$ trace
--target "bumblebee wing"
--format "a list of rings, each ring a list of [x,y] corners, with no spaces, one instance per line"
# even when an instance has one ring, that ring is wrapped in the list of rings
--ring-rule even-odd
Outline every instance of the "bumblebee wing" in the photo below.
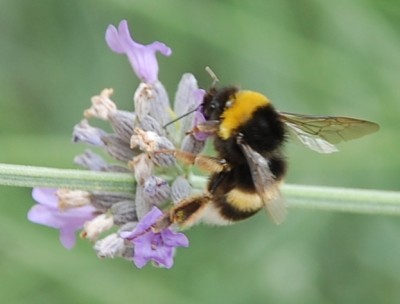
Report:
[[[286,205],[279,189],[279,184],[276,180],[269,167],[268,160],[245,143],[243,141],[240,136],[238,139],[238,144],[241,148],[245,156],[250,168],[253,180],[257,193],[261,198],[269,215],[276,224],[279,224],[283,222],[287,214]]]
[[[280,117],[287,127],[289,131],[293,134],[306,146],[315,151],[322,153],[330,153],[338,151],[334,144],[344,141],[356,139],[379,130],[379,125],[375,123],[368,121],[345,117],[319,116],[304,115],[281,112]]]

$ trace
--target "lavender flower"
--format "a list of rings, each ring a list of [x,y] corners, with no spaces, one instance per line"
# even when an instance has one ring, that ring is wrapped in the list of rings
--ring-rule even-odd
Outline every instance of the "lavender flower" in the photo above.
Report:
[[[155,83],[158,79],[158,65],[156,57],[156,53],[157,51],[166,56],[170,56],[172,52],[170,48],[163,43],[157,41],[147,45],[142,45],[134,41],[131,37],[128,26],[127,21],[124,20],[119,23],[118,29],[112,25],[108,26],[105,37],[108,45],[114,52],[121,54],[126,54],[136,74],[143,82],[151,84]]]
[[[175,98],[174,106],[174,110],[177,116],[185,115],[193,110],[198,109],[202,102],[205,94],[205,92],[203,89],[199,89],[197,81],[193,75],[189,73],[185,73],[180,80]],[[179,122],[182,126],[181,130],[181,134],[179,134],[181,138],[185,136],[187,131],[193,127],[193,113],[182,118]]]
[[[166,268],[171,268],[173,265],[173,259],[176,247],[188,247],[189,242],[186,236],[182,233],[175,232],[168,227],[160,232],[153,232],[152,227],[163,214],[157,207],[153,207],[151,211],[139,222],[134,230],[130,232],[120,232],[121,237],[132,242],[134,246],[134,252],[133,261],[137,268],[143,268],[149,261],[153,261],[158,266],[162,266]]]
[[[60,241],[65,248],[70,249],[74,246],[76,241],[75,232],[83,227],[85,222],[95,217],[94,216],[95,207],[90,206],[86,206],[70,209],[63,211],[58,208],[58,198],[56,194],[57,189],[39,188],[34,188],[32,194],[33,198],[38,204],[31,208],[28,214],[28,219],[33,222],[61,230],[60,231]]]
[[[127,22],[123,19],[117,28],[111,24],[106,30],[106,42],[114,52],[127,55],[134,71],[141,81],[133,96],[135,112],[120,110],[111,98],[113,89],[105,89],[98,95],[91,99],[92,106],[84,112],[84,119],[74,127],[73,137],[75,142],[82,142],[109,154],[107,159],[89,150],[74,159],[75,163],[89,170],[98,171],[128,172],[134,175],[136,182],[131,191],[120,193],[103,192],[99,189],[94,191],[43,189],[39,188],[33,189],[33,197],[39,203],[30,210],[28,217],[31,221],[59,229],[61,242],[67,248],[72,248],[75,243],[75,232],[82,229],[81,236],[95,243],[94,249],[99,257],[120,257],[132,260],[138,268],[142,268],[150,261],[159,266],[171,268],[173,264],[173,259],[177,246],[187,247],[189,243],[185,235],[174,231],[170,228],[153,228],[157,221],[163,216],[163,212],[154,206],[164,207],[166,203],[173,204],[189,195],[192,187],[182,174],[184,168],[178,165],[174,155],[168,151],[180,149],[190,153],[200,153],[204,146],[204,141],[207,136],[195,128],[195,124],[205,121],[200,108],[205,92],[199,88],[195,77],[191,74],[184,74],[178,86],[174,104],[175,113],[171,108],[167,93],[163,85],[158,79],[158,65],[156,57],[157,51],[168,57],[172,51],[164,44],[159,42],[143,45],[133,40],[129,32]],[[189,115],[166,130],[162,127],[174,118],[194,110],[198,111]],[[108,131],[94,127],[90,123],[95,118],[109,123]],[[159,178],[160,168],[166,176],[179,176],[174,183],[174,178]],[[116,163],[107,161],[112,158]],[[187,135],[191,128],[193,133]],[[117,233],[109,233],[118,229]]]

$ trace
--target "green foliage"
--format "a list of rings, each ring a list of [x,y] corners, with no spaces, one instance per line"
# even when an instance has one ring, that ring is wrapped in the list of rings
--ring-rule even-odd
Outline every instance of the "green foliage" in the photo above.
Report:
[[[71,127],[81,119],[81,112],[89,105],[90,97],[108,86],[115,89],[114,99],[121,108],[130,109],[137,82],[125,58],[112,53],[103,41],[106,25],[127,19],[135,37],[142,42],[163,41],[174,50],[171,58],[161,58],[160,77],[172,96],[183,72],[193,72],[203,88],[212,83],[203,68],[210,65],[224,84],[235,84],[265,93],[283,111],[327,115],[345,115],[377,121],[382,127],[379,133],[338,146],[342,152],[331,155],[319,155],[291,143],[287,148],[290,165],[289,182],[302,184],[399,190],[400,166],[398,137],[400,105],[399,100],[400,43],[399,8],[397,1],[328,1],[316,0],[294,1],[228,1],[140,0],[90,1],[90,0],[0,1],[0,109],[0,162],[71,168],[72,157],[85,147],[70,145]],[[286,223],[276,228],[262,214],[246,222],[227,228],[199,227],[189,231],[191,247],[179,250],[175,267],[171,271],[149,268],[138,270],[125,261],[99,261],[85,241],[72,251],[65,251],[59,243],[57,232],[27,222],[26,213],[32,204],[29,189],[2,187],[0,221],[0,303],[245,303],[397,303],[400,296],[400,265],[399,218],[393,217],[339,214],[292,210]]]

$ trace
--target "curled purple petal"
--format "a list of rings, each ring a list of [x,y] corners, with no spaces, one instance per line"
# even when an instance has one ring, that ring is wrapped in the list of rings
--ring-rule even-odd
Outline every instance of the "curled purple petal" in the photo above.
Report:
[[[134,252],[133,261],[138,268],[144,267],[149,261],[153,261],[157,265],[167,268],[171,268],[173,265],[173,258],[177,247],[189,247],[189,242],[186,236],[182,233],[175,232],[169,228],[166,228],[160,232],[154,232],[151,227],[159,220],[163,213],[157,207],[153,207],[149,213],[145,215],[132,232],[120,232],[121,237],[132,242],[134,246]]]
[[[158,81],[158,63],[156,57],[156,53],[157,51],[166,56],[170,56],[172,52],[170,48],[163,43],[157,41],[147,45],[143,45],[133,40],[129,31],[127,20],[122,20],[117,29],[114,25],[109,25],[106,31],[105,39],[109,47],[115,52],[121,54],[126,54],[136,74],[143,82],[152,84]]]
[[[143,195],[145,200],[151,205],[157,206],[161,206],[166,200],[170,198],[171,189],[168,183],[163,179],[159,177],[153,175],[146,179],[143,186]]]
[[[189,245],[189,241],[187,237],[182,233],[178,233],[171,230],[166,229],[161,232],[161,234],[163,243],[168,246],[175,247],[188,247]]]
[[[57,189],[51,188],[33,188],[32,195],[33,199],[40,204],[50,206],[57,206],[58,202],[58,197],[57,199],[56,193]]]
[[[206,120],[201,110],[199,110],[194,113],[194,117],[193,124],[195,126],[205,122]],[[193,132],[193,136],[194,136],[196,140],[203,141],[205,141],[210,135],[209,133],[197,131],[198,132]]]
[[[83,227],[84,223],[94,217],[95,208],[89,205],[81,207],[65,210],[60,210],[58,207],[58,198],[56,194],[56,189],[38,188],[34,188],[32,193],[34,200],[38,203],[32,207],[28,213],[28,219],[32,222],[58,229],[60,232],[60,241],[65,248],[70,249],[74,246],[76,238],[75,236],[75,232]]]
[[[132,239],[137,237],[145,233],[162,215],[163,214],[161,210],[155,207],[153,207],[150,212],[145,215],[137,225],[133,231],[131,232],[123,232],[122,231],[121,236],[126,239]]]

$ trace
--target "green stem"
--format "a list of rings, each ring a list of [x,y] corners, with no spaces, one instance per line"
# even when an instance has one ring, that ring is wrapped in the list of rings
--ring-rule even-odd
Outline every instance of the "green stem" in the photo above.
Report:
[[[290,185],[284,185],[282,189],[289,202],[289,207],[331,211],[336,211],[356,213],[374,214],[400,215],[400,192],[375,190],[354,189],[310,186]]]
[[[0,185],[12,186],[31,187],[67,188],[85,190],[122,191],[126,192],[133,191],[135,182],[133,175],[122,173],[99,172],[80,170],[64,169],[60,169],[19,165],[0,164]]]
[[[400,192],[391,191],[371,190],[343,188],[338,188],[318,186],[292,185],[286,184],[282,186],[283,194],[288,203],[288,208],[299,208],[326,211],[335,211],[352,213],[371,214],[400,215]],[[192,176],[192,183],[198,187],[204,185],[205,181],[203,177],[196,176]]]
[[[288,203],[289,208],[298,208],[331,211],[337,211],[367,214],[377,214],[400,215],[400,192],[388,191],[338,188],[314,186],[292,185],[283,185],[282,191]],[[98,172],[80,170],[60,169],[4,164],[0,164],[0,185],[30,187],[43,187],[66,188],[89,190],[118,191],[127,192],[133,191],[135,182],[132,174],[120,173]],[[196,189],[204,189],[207,178],[193,175],[190,180]]]

